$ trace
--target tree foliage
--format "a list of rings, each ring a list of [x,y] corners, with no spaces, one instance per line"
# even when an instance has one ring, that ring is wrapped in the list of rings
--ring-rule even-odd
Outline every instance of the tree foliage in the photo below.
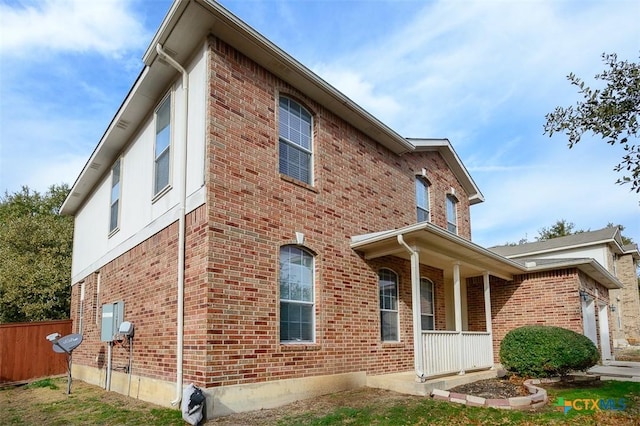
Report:
[[[640,64],[621,60],[619,61],[616,54],[605,54],[601,55],[608,68],[594,77],[607,83],[603,89],[593,89],[587,86],[583,80],[572,73],[567,76],[572,85],[577,86],[584,99],[573,106],[556,108],[553,112],[546,115],[546,122],[544,126],[544,133],[550,136],[557,132],[565,133],[568,137],[568,144],[571,149],[587,131],[600,136],[611,145],[621,144],[625,151],[619,164],[614,167],[615,171],[624,173],[617,183],[630,183],[632,191],[640,193],[640,145],[635,144],[640,134]]]
[[[539,241],[545,241],[550,239],[555,238],[571,235],[578,233],[585,232],[581,230],[574,231],[575,224],[564,219],[562,219],[557,221],[553,226],[549,227],[544,227],[539,230],[539,236],[535,238]]]
[[[69,317],[70,297],[70,284],[73,226],[73,218],[59,215],[59,209],[69,190],[68,185],[52,185],[44,195],[25,187],[20,191],[0,197],[0,277],[0,323],[65,319]]]

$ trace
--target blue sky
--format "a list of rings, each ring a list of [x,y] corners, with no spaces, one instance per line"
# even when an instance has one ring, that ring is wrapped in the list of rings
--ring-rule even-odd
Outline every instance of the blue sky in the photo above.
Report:
[[[589,136],[571,150],[562,135],[550,138],[541,134],[545,114],[558,105],[568,106],[580,99],[565,77],[570,71],[592,83],[594,75],[603,70],[602,52],[615,52],[623,59],[637,62],[640,49],[640,3],[636,1],[531,1],[303,0],[222,1],[225,7],[405,137],[448,137],[486,198],[484,203],[472,207],[473,241],[485,246],[535,239],[540,229],[563,219],[575,223],[577,229],[600,229],[610,222],[626,226],[625,234],[640,243],[640,196],[614,183],[619,176],[613,170],[623,152]],[[53,183],[73,183],[141,70],[141,57],[171,4],[171,0],[0,0],[0,191],[16,192],[23,184],[42,192]]]

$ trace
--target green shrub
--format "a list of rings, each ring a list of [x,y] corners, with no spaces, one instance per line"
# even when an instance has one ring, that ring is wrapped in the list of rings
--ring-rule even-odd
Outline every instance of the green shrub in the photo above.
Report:
[[[500,344],[500,360],[503,366],[508,370],[524,377],[540,377],[563,376],[572,371],[583,371],[596,364],[599,358],[598,350],[591,340],[585,336],[564,328],[548,326],[525,326],[509,331]]]

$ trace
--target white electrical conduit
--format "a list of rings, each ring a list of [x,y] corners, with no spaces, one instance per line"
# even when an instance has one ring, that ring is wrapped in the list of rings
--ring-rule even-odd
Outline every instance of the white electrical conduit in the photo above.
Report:
[[[398,243],[405,248],[410,255],[411,263],[412,302],[413,318],[414,361],[414,365],[416,376],[423,382],[426,375],[422,369],[423,363],[421,320],[420,285],[419,253],[406,244],[403,238],[402,234],[397,236]]]
[[[175,400],[171,401],[171,405],[175,406],[179,404],[182,398],[183,372],[184,325],[184,282],[185,236],[186,190],[187,149],[188,131],[188,73],[179,63],[172,58],[163,50],[162,46],[158,43],[156,46],[156,50],[159,56],[174,68],[182,74],[183,106],[183,118],[182,163],[179,175],[180,180],[179,184],[180,196],[178,248],[177,287],[178,292],[177,321],[176,364],[176,396]]]

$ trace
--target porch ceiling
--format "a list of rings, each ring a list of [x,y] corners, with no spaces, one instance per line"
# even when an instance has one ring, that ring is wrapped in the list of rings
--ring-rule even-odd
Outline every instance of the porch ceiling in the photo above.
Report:
[[[409,253],[398,241],[399,234],[410,247],[418,250],[420,255],[420,263],[449,271],[456,262],[460,262],[460,272],[463,277],[479,275],[486,271],[495,276],[508,280],[512,280],[514,275],[521,274],[526,271],[525,267],[513,261],[496,254],[478,245],[427,222],[422,222],[404,228],[352,237],[351,248],[363,254],[366,260],[389,255],[409,259]]]

